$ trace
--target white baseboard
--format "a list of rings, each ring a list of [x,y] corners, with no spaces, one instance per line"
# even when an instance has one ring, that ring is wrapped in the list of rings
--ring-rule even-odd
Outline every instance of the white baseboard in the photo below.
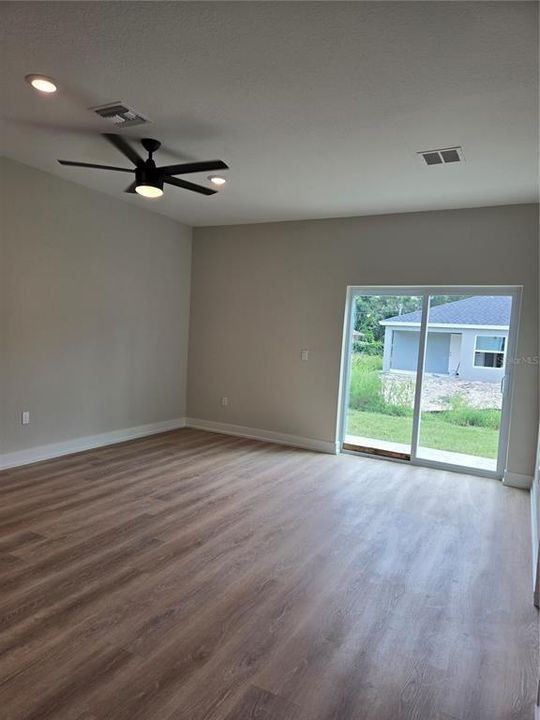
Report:
[[[530,489],[534,480],[532,476],[516,473],[505,471],[503,479],[503,484],[507,486],[523,489]]]
[[[219,433],[236,436],[306,449],[329,454],[337,454],[337,442],[318,439],[308,438],[266,430],[231,424],[192,418],[186,418],[186,426],[193,428]]]
[[[95,435],[82,437],[58,443],[49,444],[12,452],[0,455],[0,470],[20,466],[75,453],[94,448],[101,447],[188,426],[204,430],[302,448],[330,454],[336,454],[338,445],[334,442],[302,437],[242,426],[190,418],[177,418],[175,419],[102,433]]]
[[[50,444],[4,454],[0,456],[0,469],[4,469],[19,466],[74,453],[93,448],[105,446],[184,427],[186,423],[185,417],[169,420],[88,436],[78,438],[58,443]]]

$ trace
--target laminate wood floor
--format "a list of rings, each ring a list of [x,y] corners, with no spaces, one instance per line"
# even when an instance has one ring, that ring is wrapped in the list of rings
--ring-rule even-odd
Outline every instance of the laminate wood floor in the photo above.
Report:
[[[531,601],[528,494],[491,480],[348,456],[335,457],[193,430],[181,430],[0,473],[0,571],[3,579],[0,606],[0,716],[6,720],[475,720],[531,720],[537,665],[536,614]]]

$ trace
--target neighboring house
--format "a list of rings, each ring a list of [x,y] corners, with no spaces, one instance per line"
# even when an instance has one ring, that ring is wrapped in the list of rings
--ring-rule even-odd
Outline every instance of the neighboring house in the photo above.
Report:
[[[511,298],[503,296],[476,296],[432,307],[429,316],[425,369],[429,373],[458,376],[462,379],[495,382],[500,382],[505,372],[507,346],[511,307]],[[421,310],[385,319],[379,323],[385,327],[383,371],[416,371],[418,353]]]

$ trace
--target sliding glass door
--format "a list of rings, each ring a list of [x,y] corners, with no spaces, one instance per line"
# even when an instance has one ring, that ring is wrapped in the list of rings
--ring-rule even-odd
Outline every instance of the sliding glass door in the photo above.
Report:
[[[455,467],[490,475],[502,475],[505,463],[513,349],[516,333],[518,288],[455,287],[435,288],[351,288],[349,292],[347,329],[345,334],[341,426],[342,447],[347,450],[408,460],[419,464]]]
[[[428,301],[427,336],[437,338],[437,359],[440,363],[435,373],[430,365],[429,348],[426,355],[422,384],[418,445],[416,453],[418,458],[496,472],[500,432],[505,375],[507,371],[507,350],[513,295],[466,295],[454,294],[442,296],[430,295]]]
[[[419,333],[404,333],[394,336],[386,323],[394,317],[421,312],[423,295],[404,293],[398,294],[383,291],[376,293],[355,294],[352,299],[351,314],[351,338],[349,366],[348,400],[345,418],[345,448],[410,460],[413,424],[413,413],[418,359]],[[399,373],[392,369],[398,363]]]

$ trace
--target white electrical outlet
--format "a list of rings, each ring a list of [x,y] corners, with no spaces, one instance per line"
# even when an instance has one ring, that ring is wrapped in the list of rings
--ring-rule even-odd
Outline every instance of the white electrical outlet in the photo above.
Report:
[[[26,425],[30,424],[30,412],[28,411],[23,411],[21,414],[21,423],[22,425]]]
[[[228,406],[228,397],[226,396],[222,396],[221,400],[221,404],[223,407]]]
[[[308,361],[309,359],[309,350],[307,349],[302,349],[301,352],[301,360],[304,361]]]

